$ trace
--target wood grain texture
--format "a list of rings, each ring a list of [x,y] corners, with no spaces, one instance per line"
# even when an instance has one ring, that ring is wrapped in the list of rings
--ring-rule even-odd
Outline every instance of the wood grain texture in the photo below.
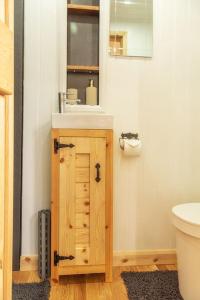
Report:
[[[76,167],[82,168],[86,167],[84,168],[89,168],[90,160],[90,158],[88,154],[83,154],[83,153],[81,154],[76,154]]]
[[[92,265],[105,264],[105,254],[106,250],[105,237],[105,212],[106,214],[105,206],[106,198],[105,192],[106,188],[105,183],[105,175],[107,171],[106,168],[106,138],[91,138],[91,147],[90,162],[91,166],[90,175],[90,183],[91,181],[90,190],[90,225],[91,229],[90,234],[91,243],[90,252],[90,262]],[[100,165],[100,181],[96,183],[97,171],[95,167],[97,163]]]
[[[77,212],[79,213],[76,213],[76,223],[75,227],[79,229],[84,228],[89,228],[90,226],[90,220],[89,213],[85,212],[80,212],[82,213]]]
[[[112,131],[113,132],[111,129],[105,130],[99,129],[95,130],[81,129],[52,129],[52,138],[55,138],[61,136],[81,137],[107,137],[108,135],[112,135]]]
[[[20,271],[37,271],[38,269],[38,256],[36,255],[34,256],[21,256],[20,259]]]
[[[114,257],[114,265],[117,266],[133,266],[140,265],[165,264],[176,264],[177,260],[176,255],[176,251],[172,249],[166,250],[159,249],[157,250],[135,251],[123,252],[115,252]]]
[[[105,276],[106,282],[110,282],[112,281],[112,277],[113,255],[113,134],[112,130],[108,130],[110,131],[107,131],[106,146],[106,203],[105,210],[106,216],[105,214],[106,222],[105,226],[106,232],[106,242],[105,240],[106,246],[106,278]]]
[[[77,228],[75,231],[75,235],[76,245],[79,244],[86,244],[86,245],[90,244],[90,230],[87,228]]]
[[[52,148],[51,153],[52,151],[51,160],[51,274],[52,282],[56,283],[57,281],[58,283],[58,270],[57,266],[54,266],[54,252],[58,250],[58,240],[59,236],[58,227],[58,217],[59,209],[58,211],[59,195],[59,165],[60,161],[58,152],[56,155],[54,152],[54,138],[60,139],[59,138],[58,131],[54,131],[56,132],[52,132]]]
[[[94,73],[98,73],[99,71],[99,66],[92,66],[76,65],[68,65],[67,67],[67,71],[70,72],[77,72],[90,73],[90,72]]]
[[[62,277],[60,284],[52,287],[51,289],[50,300],[67,300],[65,299],[74,300],[128,300],[126,288],[120,275],[122,271],[141,272],[151,272],[161,270],[177,270],[176,265],[153,265],[149,266],[122,267],[113,267],[113,283],[105,283],[104,278],[101,274],[76,276],[72,276]],[[14,272],[13,277],[15,283],[23,283],[38,282],[39,280],[36,272]]]
[[[89,204],[90,198],[90,184],[88,183],[76,183],[76,198],[77,204],[78,206],[78,202],[83,202],[84,205],[84,202],[86,207],[88,202]],[[78,207],[77,210],[78,212]]]
[[[14,54],[13,47],[14,49],[13,32],[13,0],[5,0],[4,6],[5,10],[5,14],[4,23],[0,20],[0,118],[1,143],[0,156],[0,186],[1,190],[0,197],[0,215],[1,219],[0,242],[0,299],[12,300],[12,251],[13,229],[13,157],[14,127],[13,123],[14,119],[13,85],[14,71]]]
[[[134,251],[123,252],[125,251],[121,252],[114,251],[113,256],[113,266],[115,267],[119,267],[146,266],[150,265],[150,266],[156,263],[161,268],[166,265],[176,265],[177,263],[176,251],[172,249],[166,250],[160,249],[157,250]],[[30,256],[26,257],[22,257],[21,260],[22,266],[20,270],[24,269],[24,271],[34,271],[38,269],[36,269],[37,263],[37,256]],[[79,248],[85,248],[85,245],[78,245]]]
[[[82,183],[80,182],[86,183],[90,181],[89,175],[90,177],[90,171],[89,167],[87,168],[77,168],[76,166],[76,182],[78,183]]]
[[[4,224],[4,266],[3,264],[4,270],[4,295],[5,299],[11,299],[12,289],[12,258],[13,236],[13,173],[14,151],[14,100],[13,96],[6,96],[6,113],[5,111],[6,119],[6,133],[5,144],[6,148],[5,157],[5,204],[4,209],[5,213]]]
[[[90,249],[89,244],[81,244],[76,246],[76,261],[77,265],[81,266],[82,265],[88,265],[89,260],[90,256]]]
[[[3,270],[4,250],[4,210],[5,202],[4,204],[5,194],[5,100],[3,96],[0,96],[0,147],[0,298],[2,297],[3,289]]]
[[[82,130],[52,129],[52,145],[55,137],[63,144],[75,144],[74,148],[64,148],[60,149],[59,153],[55,154],[52,147],[52,226],[56,226],[52,238],[52,257],[55,251],[58,251],[59,255],[66,256],[72,255],[76,258],[71,261],[67,260],[60,262],[58,267],[53,266],[53,260],[52,263],[53,270],[52,275],[52,280],[56,282],[58,279],[58,275],[75,274],[77,268],[78,272],[88,273],[90,268],[90,272],[105,272],[105,265],[109,264],[108,268],[110,281],[112,276],[112,234],[112,212],[106,213],[106,209],[112,211],[112,183],[112,178],[108,178],[112,175],[112,169],[107,172],[106,167],[112,168],[112,144],[112,130]],[[100,163],[100,174],[101,180],[97,183],[95,179],[97,175],[96,163]],[[59,234],[59,240],[54,235],[54,234]],[[106,207],[106,200],[108,203]],[[106,238],[108,243],[106,245]]]
[[[75,215],[76,211],[76,207],[75,180],[76,176],[75,161],[75,147],[73,148],[66,148],[60,149],[59,153],[60,157],[59,172],[59,230],[59,247],[57,250],[60,256],[72,256],[76,257],[76,227],[75,229],[76,221]],[[62,137],[60,139],[60,143],[65,144],[76,144],[76,140],[74,138]],[[59,266],[71,265],[75,264],[75,260],[66,260],[60,262]]]
[[[67,6],[68,10],[68,13],[75,14],[85,14],[83,15],[89,14],[93,14],[97,15],[99,14],[99,10],[100,10],[99,6],[87,5],[72,4],[68,4]]]
[[[12,32],[14,28],[14,1],[12,0],[4,0],[5,2],[5,23],[9,28],[9,30],[10,28]]]
[[[14,73],[13,64],[13,34],[12,32],[7,25],[0,21],[0,73],[0,94],[3,95],[11,95],[13,91],[13,71]]]
[[[77,265],[75,266],[60,267],[59,270],[59,275],[63,276],[67,274],[68,275],[88,274],[97,273],[105,273],[105,265]]]
[[[59,267],[76,264],[77,266],[81,262],[85,264],[92,265],[105,264],[105,171],[106,145],[105,138],[95,138],[61,137],[59,141],[63,144],[72,144],[76,146],[71,149],[66,148],[60,149],[60,189],[59,212],[59,254],[63,256],[73,255],[76,258],[72,261],[68,260],[60,262]],[[77,258],[77,254],[81,253],[76,249],[79,244],[87,245],[90,249],[88,254],[89,258],[84,260]],[[77,167],[76,156],[84,155],[82,160],[89,156],[89,167]],[[83,223],[83,226],[77,228],[77,217],[81,216],[80,213],[84,214],[88,213],[88,225]],[[100,162],[101,168],[101,180],[98,184],[95,179],[97,175],[95,165]]]
[[[0,0],[0,22],[1,20],[4,24],[5,22],[5,1],[4,0]]]
[[[87,184],[83,184],[81,187],[85,188],[83,187],[85,186],[86,191],[81,189],[80,186],[81,185],[76,186],[76,191],[80,191],[79,196],[81,198],[77,198],[76,199],[76,215],[79,214],[85,214],[89,216],[90,212],[90,199],[88,194],[89,190],[89,185]],[[84,196],[85,194],[86,192],[87,194],[87,196],[82,198],[80,196]],[[77,196],[77,193],[76,194]]]

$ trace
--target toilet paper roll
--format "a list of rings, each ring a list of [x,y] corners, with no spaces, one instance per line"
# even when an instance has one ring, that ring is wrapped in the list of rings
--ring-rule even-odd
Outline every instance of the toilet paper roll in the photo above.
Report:
[[[141,140],[135,139],[122,139],[121,143],[120,141],[121,147],[123,150],[123,154],[126,156],[139,156],[141,154],[141,150],[142,146]],[[122,144],[123,142],[123,146]]]

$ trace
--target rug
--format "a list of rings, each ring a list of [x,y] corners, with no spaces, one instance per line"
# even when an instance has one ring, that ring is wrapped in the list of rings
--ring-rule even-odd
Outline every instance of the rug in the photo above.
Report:
[[[13,284],[13,295],[12,300],[38,300],[42,299],[43,300],[47,300],[49,299],[50,291],[50,283],[47,281],[39,283],[23,284]]]
[[[176,271],[156,271],[154,272],[124,272],[120,275],[123,279],[127,289],[129,300],[183,300],[180,294],[178,284],[178,275]]]

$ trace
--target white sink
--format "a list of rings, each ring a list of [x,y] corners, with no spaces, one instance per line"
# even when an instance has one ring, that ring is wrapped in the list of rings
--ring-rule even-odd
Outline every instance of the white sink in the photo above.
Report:
[[[103,109],[98,105],[74,105],[66,104],[64,107],[65,114],[66,113],[73,113],[71,112],[78,113],[104,113]]]
[[[72,113],[68,112],[70,113],[53,113],[52,116],[52,128],[56,128],[81,129],[112,129],[113,127],[113,117],[114,116],[103,113],[79,112]]]

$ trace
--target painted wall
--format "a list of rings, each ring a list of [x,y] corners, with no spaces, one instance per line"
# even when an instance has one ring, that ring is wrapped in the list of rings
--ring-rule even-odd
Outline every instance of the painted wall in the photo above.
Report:
[[[153,59],[132,58],[114,58],[106,55],[106,43],[108,39],[108,4],[105,0],[102,12],[105,18],[102,28],[101,35],[104,50],[101,54],[101,62],[103,66],[101,103],[108,113],[114,114],[115,120],[115,157],[114,161],[115,187],[115,225],[114,229],[115,235],[115,250],[122,250],[174,248],[175,244],[175,238],[173,228],[171,224],[171,208],[178,203],[193,201],[200,201],[200,139],[198,138],[200,125],[200,86],[199,81],[200,59],[200,42],[198,38],[200,23],[200,2],[196,0],[154,0],[154,54]],[[118,139],[121,133],[126,131],[135,131],[140,134],[143,144],[143,152],[141,157],[137,159],[124,158],[121,154],[118,145]]]
[[[37,253],[37,211],[50,207],[50,141],[51,115],[52,111],[56,111],[57,103],[57,94],[59,89],[60,77],[60,73],[58,61],[59,45],[57,41],[58,22],[57,17],[57,7],[56,0],[25,0],[25,43],[24,74],[24,142],[23,149],[23,183],[22,218],[22,254],[33,254]]]
[[[101,104],[106,111],[113,114],[115,118],[114,188],[115,240],[115,250],[131,250],[161,248],[174,248],[174,233],[170,218],[170,210],[173,205],[183,202],[200,200],[200,161],[199,157],[200,149],[199,129],[200,125],[200,87],[199,83],[200,53],[199,31],[200,23],[200,0],[154,0],[154,59],[130,58],[115,58],[107,56],[108,46],[108,23],[109,9],[108,1],[101,0],[101,81]],[[23,210],[23,220],[22,255],[29,255],[37,253],[37,210],[49,207],[50,185],[50,158],[49,135],[51,124],[51,112],[56,110],[58,85],[63,77],[63,72],[58,69],[58,54],[61,50],[56,46],[57,26],[55,0],[27,0],[25,10],[25,82],[24,147]],[[118,145],[118,139],[122,131],[138,131],[143,142],[143,152],[141,157],[137,159],[127,159],[121,155]]]

